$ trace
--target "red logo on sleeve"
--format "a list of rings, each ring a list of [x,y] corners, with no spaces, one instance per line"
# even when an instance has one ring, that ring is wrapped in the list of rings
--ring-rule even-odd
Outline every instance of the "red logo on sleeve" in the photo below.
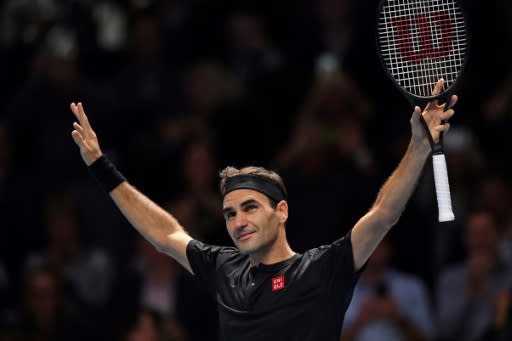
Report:
[[[275,292],[281,290],[285,288],[285,278],[283,274],[272,278],[272,291]]]

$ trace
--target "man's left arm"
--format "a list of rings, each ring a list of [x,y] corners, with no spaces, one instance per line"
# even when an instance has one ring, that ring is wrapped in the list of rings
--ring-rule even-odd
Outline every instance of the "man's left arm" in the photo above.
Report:
[[[384,236],[399,219],[418,182],[426,161],[430,154],[431,148],[427,134],[420,121],[422,115],[426,123],[434,142],[438,142],[441,132],[448,130],[449,124],[445,123],[455,112],[450,108],[457,102],[457,96],[453,95],[448,104],[439,104],[437,100],[428,103],[423,112],[416,106],[410,120],[412,133],[411,140],[406,152],[398,166],[382,187],[372,207],[354,226],[351,234],[351,238],[355,269],[359,270],[366,262]],[[439,80],[433,91],[434,95],[440,93],[445,81]]]

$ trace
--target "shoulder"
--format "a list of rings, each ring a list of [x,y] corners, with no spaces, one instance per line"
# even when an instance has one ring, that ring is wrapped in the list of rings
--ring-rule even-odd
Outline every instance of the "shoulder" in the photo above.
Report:
[[[238,259],[247,257],[240,253],[240,252],[237,248],[224,246],[213,245],[193,239],[187,244],[187,256],[189,259],[200,258],[216,264],[218,265]]]
[[[304,253],[305,256],[310,257],[320,257],[325,254],[338,252],[343,250],[347,250],[352,251],[351,236],[350,238],[351,233],[349,231],[346,235],[340,238],[329,244],[325,244],[308,250]]]
[[[226,256],[237,255],[241,253],[237,248],[233,247],[221,246],[205,243],[195,239],[191,239],[187,246],[187,252],[206,253],[213,253]]]
[[[333,275],[337,273],[356,273],[353,258],[352,246],[349,232],[344,236],[329,244],[322,245],[318,247],[307,250],[302,257],[302,262],[306,263],[310,266],[314,265],[318,268],[328,271]]]

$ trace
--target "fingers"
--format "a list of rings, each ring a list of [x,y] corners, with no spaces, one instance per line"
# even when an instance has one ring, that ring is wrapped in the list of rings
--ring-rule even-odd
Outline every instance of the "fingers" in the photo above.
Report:
[[[81,146],[83,143],[83,138],[81,134],[77,130],[73,130],[71,134],[74,141],[78,146]]]
[[[412,123],[415,121],[419,120],[419,119],[422,114],[421,108],[419,106],[415,106],[411,117],[410,120],[411,124]]]
[[[440,119],[443,121],[446,121],[454,115],[455,111],[452,109],[450,109],[445,111],[440,115]]]
[[[433,92],[432,90],[432,95],[434,96],[438,96],[442,92],[444,85],[444,79],[440,78],[442,79],[439,79],[434,87]]]
[[[83,105],[80,101],[78,104],[78,110],[82,118],[82,119],[81,123],[84,128],[89,131],[92,131],[92,129],[89,123],[88,118],[85,113],[83,106]]]
[[[442,104],[438,104],[438,105],[439,108],[448,109],[446,110],[450,109],[455,106],[458,100],[458,96],[456,95],[452,95],[449,100],[448,102]]]
[[[445,107],[449,109],[452,108],[456,104],[458,100],[458,96],[456,95],[452,95],[448,104],[448,105]]]
[[[435,85],[432,91],[432,96],[437,96],[441,94],[443,90],[445,81],[444,80],[443,78],[440,78]],[[425,106],[425,110],[428,110],[432,108],[432,106],[437,107],[443,107],[443,105],[439,105],[439,101],[437,99],[428,103],[426,107]]]
[[[82,103],[78,101],[78,105],[73,102],[70,104],[70,108],[73,113],[78,120],[82,128],[81,134],[86,137],[88,134],[92,132],[92,129],[90,125]]]
[[[418,118],[419,118],[419,117],[422,113],[422,111],[420,107],[419,106],[415,106],[413,113],[413,117]]]
[[[73,122],[73,128],[79,132],[81,134],[83,134],[83,129],[77,122]]]
[[[439,132],[447,132],[449,130],[450,126],[450,124],[448,123],[446,123],[435,127],[435,130]]]

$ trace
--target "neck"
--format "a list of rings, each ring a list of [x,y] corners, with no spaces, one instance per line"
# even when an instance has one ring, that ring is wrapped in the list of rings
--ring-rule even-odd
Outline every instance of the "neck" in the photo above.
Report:
[[[253,253],[249,255],[251,264],[252,266],[256,266],[260,264],[260,263],[268,265],[277,263],[288,259],[295,255],[295,253],[288,244],[284,230],[284,226],[281,230],[280,234],[277,238],[276,241],[263,250],[259,252]]]

